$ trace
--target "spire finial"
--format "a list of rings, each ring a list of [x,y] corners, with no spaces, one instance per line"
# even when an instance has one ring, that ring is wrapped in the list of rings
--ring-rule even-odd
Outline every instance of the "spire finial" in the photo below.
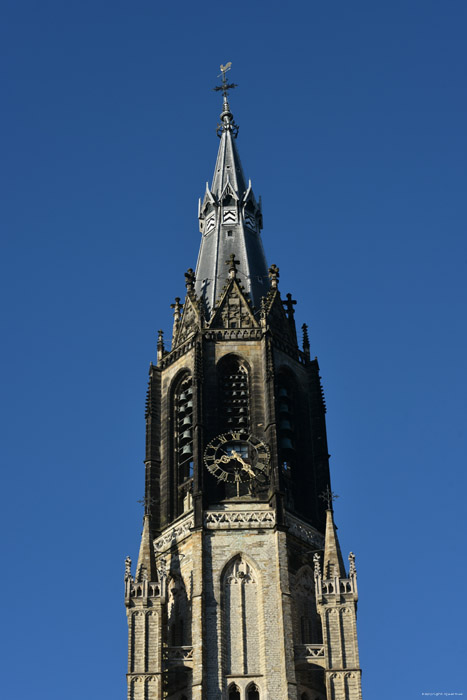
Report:
[[[221,122],[217,127],[217,133],[220,138],[223,131],[230,130],[236,138],[239,128],[233,119],[228,100],[228,94],[229,90],[234,89],[238,85],[233,83],[227,83],[226,74],[232,67],[232,62],[228,61],[225,65],[220,65],[221,74],[217,75],[222,78],[222,85],[213,87],[214,91],[222,91],[223,97],[223,109],[220,116]]]
[[[333,501],[339,497],[339,496],[330,489],[330,488],[328,484],[326,488],[319,496],[319,498],[326,502],[327,510],[332,511],[333,509]]]

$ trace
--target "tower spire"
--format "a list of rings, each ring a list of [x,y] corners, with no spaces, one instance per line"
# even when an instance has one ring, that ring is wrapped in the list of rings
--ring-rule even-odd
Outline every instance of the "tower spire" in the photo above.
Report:
[[[255,199],[250,182],[245,177],[235,141],[238,131],[229,103],[229,91],[235,88],[236,84],[227,82],[226,74],[233,65],[229,62],[221,66],[222,83],[213,89],[223,93],[223,106],[217,130],[220,141],[211,187],[207,186],[205,195],[199,210],[200,229],[202,237],[196,272],[195,292],[202,298],[208,319],[217,303],[229,274],[224,262],[233,254],[239,262],[238,276],[253,305],[259,310],[262,296],[270,289],[267,266],[260,236],[262,221],[261,205]]]

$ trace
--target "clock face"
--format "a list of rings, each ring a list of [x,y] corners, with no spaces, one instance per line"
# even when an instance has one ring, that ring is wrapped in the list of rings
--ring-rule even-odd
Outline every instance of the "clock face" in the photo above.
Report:
[[[239,484],[255,480],[259,483],[263,484],[267,482],[269,473],[270,459],[269,449],[265,443],[255,436],[245,431],[234,431],[219,435],[210,442],[205,449],[204,460],[207,469],[220,481]]]

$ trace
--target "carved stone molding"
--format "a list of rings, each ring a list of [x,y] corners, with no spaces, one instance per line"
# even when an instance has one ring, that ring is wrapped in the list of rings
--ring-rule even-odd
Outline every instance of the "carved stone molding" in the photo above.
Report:
[[[286,513],[286,524],[288,525],[290,534],[294,535],[298,538],[303,540],[309,544],[321,549],[324,547],[324,536],[312,527],[306,524],[302,521],[289,513]]]
[[[261,528],[272,528],[275,524],[275,513],[271,511],[254,510],[256,511],[232,511],[228,512],[224,511],[210,511],[205,514],[205,526],[210,529],[238,529]]]
[[[324,645],[314,644],[302,644],[295,646],[295,654],[297,659],[308,659],[312,660],[318,658],[324,658],[325,654],[324,649]]]
[[[205,332],[205,336],[207,340],[259,340],[262,336],[262,330],[255,328],[238,328],[236,329],[211,329]]]
[[[166,664],[175,665],[185,665],[191,667],[193,662],[193,646],[172,646],[164,648],[164,659]]]
[[[191,529],[194,525],[194,517],[191,511],[185,518],[166,530],[161,536],[154,541],[154,548],[156,553],[159,553],[169,548],[183,539],[189,534]]]

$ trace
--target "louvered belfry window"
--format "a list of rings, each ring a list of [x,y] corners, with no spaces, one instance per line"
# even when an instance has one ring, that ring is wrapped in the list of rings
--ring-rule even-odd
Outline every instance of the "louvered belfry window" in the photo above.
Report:
[[[175,450],[177,493],[177,514],[189,509],[191,505],[191,486],[193,474],[193,392],[191,375],[187,372],[180,379],[177,385],[174,396]]]
[[[246,368],[239,358],[231,356],[222,361],[220,367],[220,394],[222,413],[221,417],[222,427],[224,431],[238,430],[249,430],[250,424],[249,388],[248,373]]]

